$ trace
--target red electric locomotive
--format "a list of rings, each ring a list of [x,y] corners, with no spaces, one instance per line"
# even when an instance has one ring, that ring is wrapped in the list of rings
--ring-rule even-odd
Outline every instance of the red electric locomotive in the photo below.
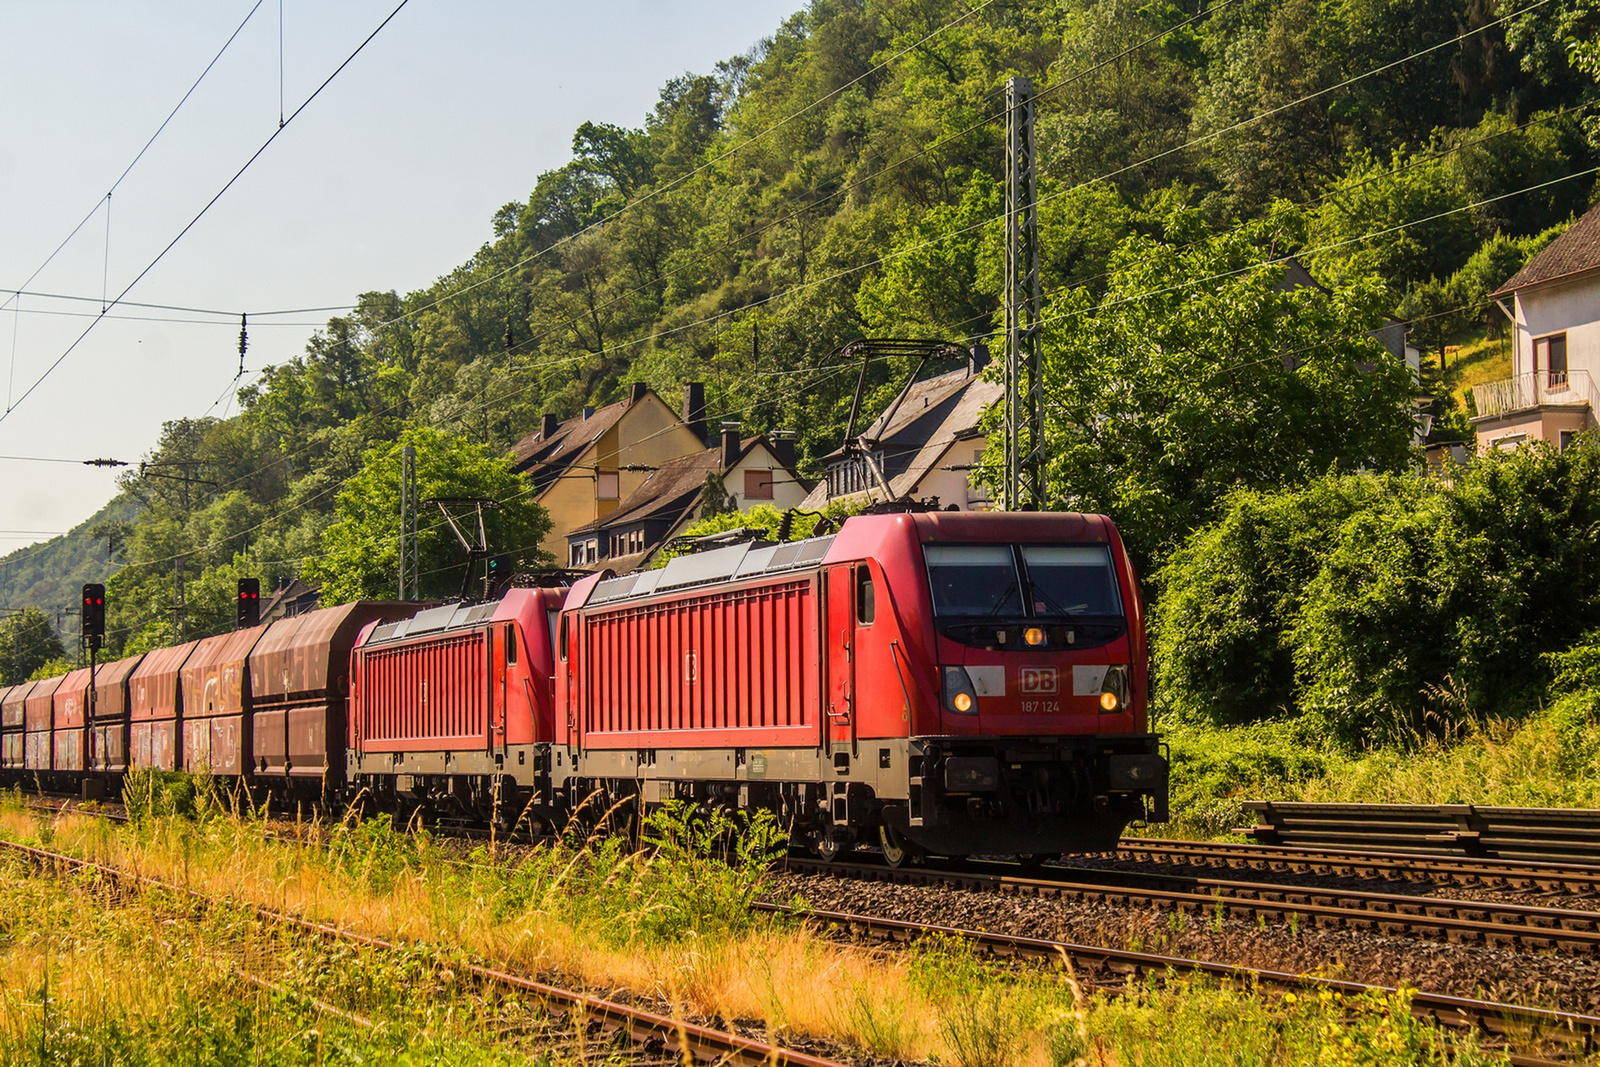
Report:
[[[560,619],[551,787],[570,806],[595,790],[615,798],[636,795],[645,806],[676,798],[770,808],[826,857],[874,837],[894,863],[915,853],[1039,855],[1112,848],[1129,821],[1166,816],[1166,765],[1146,718],[1146,645],[1137,582],[1116,529],[1106,517],[1074,514],[945,512],[852,517],[836,535],[792,543],[738,545],[676,558],[663,569],[618,577],[599,575],[574,585]]]
[[[410,618],[363,630],[351,655],[346,770],[351,789],[364,792],[383,808],[414,804],[471,818],[498,818],[510,824],[527,812],[542,826],[551,817],[546,769],[553,717],[551,634],[566,588],[510,589],[500,601],[476,605],[452,604],[422,610]]]

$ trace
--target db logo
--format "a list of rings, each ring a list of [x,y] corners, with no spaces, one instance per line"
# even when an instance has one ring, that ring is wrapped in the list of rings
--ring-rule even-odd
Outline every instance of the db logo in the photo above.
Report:
[[[1058,675],[1055,667],[1021,667],[1019,677],[1021,692],[1041,694],[1058,692]]]

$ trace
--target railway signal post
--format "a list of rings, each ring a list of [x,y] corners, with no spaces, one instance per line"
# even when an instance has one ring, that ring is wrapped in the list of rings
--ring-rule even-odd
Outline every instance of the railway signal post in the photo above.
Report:
[[[89,655],[89,683],[84,708],[84,739],[83,750],[91,755],[92,765],[99,765],[98,753],[94,751],[94,725],[96,710],[96,679],[97,655],[103,644],[105,632],[105,585],[100,583],[85,583],[82,588],[82,599],[80,616],[82,636]],[[95,777],[85,776],[83,791],[87,800],[92,792],[96,798],[105,796],[105,778],[103,774]]]

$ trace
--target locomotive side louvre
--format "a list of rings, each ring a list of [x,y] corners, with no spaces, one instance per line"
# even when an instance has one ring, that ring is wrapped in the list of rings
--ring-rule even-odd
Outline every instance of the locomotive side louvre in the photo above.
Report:
[[[184,705],[181,670],[201,642],[193,641],[181,645],[153,650],[142,659],[128,678],[129,711],[129,761],[132,768],[166,771],[180,770],[184,767],[183,732]]]

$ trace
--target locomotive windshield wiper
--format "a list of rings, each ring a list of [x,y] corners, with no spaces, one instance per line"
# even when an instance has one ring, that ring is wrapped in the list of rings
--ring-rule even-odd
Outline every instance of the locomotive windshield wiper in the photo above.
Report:
[[[1051,595],[1038,585],[1030,582],[1030,587],[1033,596],[1041,599],[1045,602],[1048,609],[1058,616],[1075,620],[1082,612],[1067,609],[1054,599]]]
[[[990,610],[982,619],[978,625],[984,625],[991,621],[1001,610],[1006,604],[1009,598],[1015,593],[1020,595],[1020,590],[1017,578],[1013,577],[1001,594],[997,597],[993,606]]]

